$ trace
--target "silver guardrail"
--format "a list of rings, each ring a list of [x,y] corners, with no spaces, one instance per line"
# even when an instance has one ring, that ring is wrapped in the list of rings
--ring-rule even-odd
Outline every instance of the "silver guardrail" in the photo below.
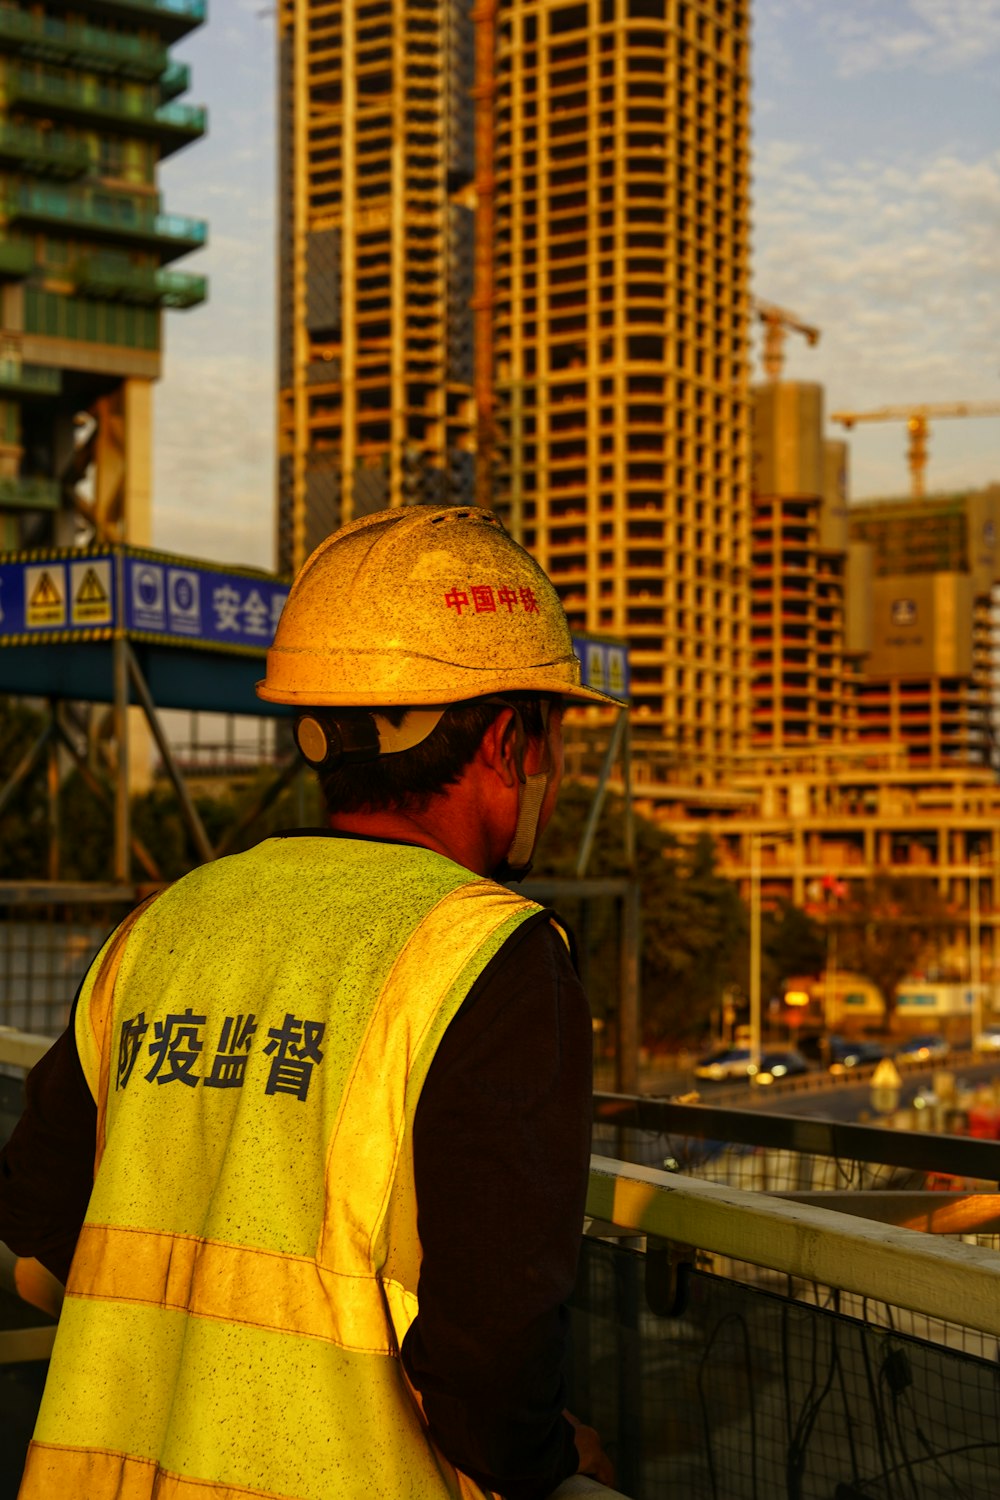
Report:
[[[34,1066],[52,1045],[53,1038],[39,1035],[0,1025],[0,1063],[22,1068],[27,1070]]]
[[[828,1208],[594,1156],[592,1160],[586,1210],[592,1220],[687,1245],[1000,1337],[1000,1254],[992,1249],[929,1236],[918,1229],[860,1219]]]

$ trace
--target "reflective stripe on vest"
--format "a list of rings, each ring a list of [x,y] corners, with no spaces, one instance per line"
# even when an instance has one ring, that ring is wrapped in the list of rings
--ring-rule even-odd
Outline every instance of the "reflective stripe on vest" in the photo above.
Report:
[[[81,1060],[99,1105],[99,1172],[75,1260],[20,1500],[64,1493],[92,1497],[255,1495],[304,1500],[481,1495],[432,1445],[395,1355],[414,1316],[420,1256],[413,1185],[412,1126],[420,1089],[441,1037],[478,975],[514,930],[540,908],[428,851],[351,840],[281,839],[195,872],[143,910],[107,944],[89,974],[77,1011]]]

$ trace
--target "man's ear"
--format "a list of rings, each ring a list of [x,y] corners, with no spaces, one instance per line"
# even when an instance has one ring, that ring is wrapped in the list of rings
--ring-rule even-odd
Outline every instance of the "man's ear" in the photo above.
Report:
[[[489,726],[484,734],[477,754],[500,778],[504,786],[513,786],[518,780],[516,758],[516,727],[514,710],[504,707]]]

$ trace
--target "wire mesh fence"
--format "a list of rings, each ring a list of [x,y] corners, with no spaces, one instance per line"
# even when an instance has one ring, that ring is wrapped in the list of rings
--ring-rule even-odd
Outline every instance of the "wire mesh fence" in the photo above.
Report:
[[[597,1103],[593,1149],[600,1154],[741,1189],[776,1194],[926,1194],[924,1202],[934,1204],[941,1188],[969,1194],[994,1194],[1000,1177],[1000,1142],[961,1139],[937,1135],[903,1135],[883,1129],[781,1116],[636,1100],[626,1107],[608,1095]],[[978,1330],[774,1272],[767,1268],[694,1249],[690,1253],[697,1270],[808,1305],[836,1309],[868,1326],[918,1338],[991,1361],[997,1358],[996,1340]],[[999,1232],[939,1228],[961,1217],[974,1222],[976,1215],[937,1215],[929,1210],[913,1218],[910,1225],[1000,1252]]]
[[[827,1120],[608,1095],[596,1096],[592,1150],[616,1159],[759,1191],[788,1192],[940,1189],[947,1186],[970,1191],[995,1191],[1000,1180],[1000,1142],[926,1133],[906,1133]]]
[[[696,1269],[685,1274],[675,1312],[654,1312],[647,1291],[648,1257],[625,1245],[586,1240],[572,1312],[571,1400],[578,1416],[596,1425],[616,1463],[618,1486],[636,1500],[778,1500],[934,1500],[943,1496],[994,1500],[1000,1478],[1000,1371],[995,1359],[973,1355],[850,1316],[832,1289],[823,1307]]]
[[[128,910],[128,904],[84,903],[31,905],[20,903],[0,906],[0,1025],[55,1037],[65,1026],[78,985],[98,948]]]

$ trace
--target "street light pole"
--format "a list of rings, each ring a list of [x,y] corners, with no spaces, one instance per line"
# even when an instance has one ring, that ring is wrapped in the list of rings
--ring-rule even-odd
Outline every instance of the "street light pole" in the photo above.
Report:
[[[760,884],[761,876],[760,863],[761,849],[759,833],[751,833],[750,934],[750,1061],[754,1076],[759,1072],[761,1057],[761,901]]]
[[[982,1032],[983,1016],[981,977],[980,927],[979,857],[977,852],[971,856],[972,872],[970,879],[970,976],[972,988],[972,1045],[974,1050]]]

